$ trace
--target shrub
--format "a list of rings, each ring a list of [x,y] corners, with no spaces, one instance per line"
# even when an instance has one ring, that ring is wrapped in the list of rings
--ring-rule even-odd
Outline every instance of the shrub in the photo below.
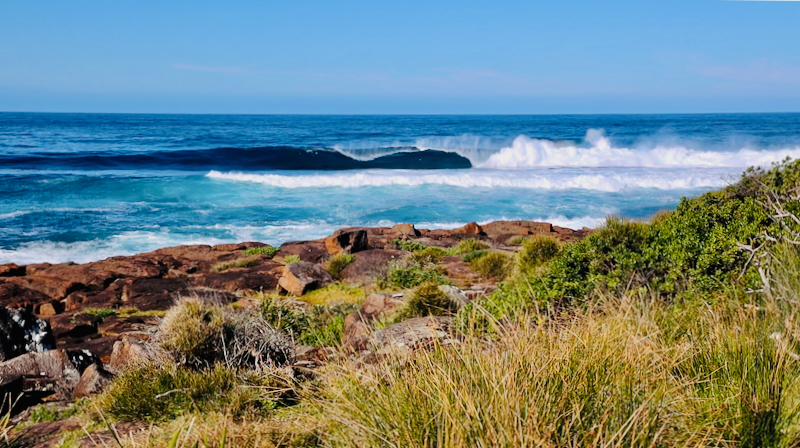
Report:
[[[312,305],[327,305],[350,304],[358,304],[362,303],[366,293],[362,288],[344,283],[338,283],[312,291],[303,295],[299,300]]]
[[[424,268],[417,264],[410,264],[402,263],[391,263],[389,269],[387,276],[387,281],[389,285],[401,288],[412,288],[424,282],[434,282],[440,284],[449,284],[449,280],[438,270],[434,268]]]
[[[197,366],[206,365],[218,358],[224,323],[222,308],[211,304],[198,298],[183,298],[166,313],[159,329],[159,341],[164,348],[174,354],[178,359],[179,363]]]
[[[289,254],[284,257],[284,264],[288,265],[291,264],[296,263],[301,261],[299,255],[295,254]]]
[[[230,261],[220,262],[215,264],[211,266],[210,271],[214,273],[218,272],[222,272],[229,269],[234,268],[243,268],[256,266],[261,263],[261,258],[256,256],[254,257],[241,258]]]
[[[260,247],[251,247],[246,249],[244,253],[245,256],[248,257],[256,255],[264,255],[270,258],[274,257],[280,250],[280,248],[269,246],[262,246]]]
[[[432,315],[446,315],[454,313],[457,309],[458,305],[452,302],[448,297],[447,293],[440,289],[438,283],[432,282],[425,282],[416,287],[411,293],[403,309],[397,313],[395,320],[399,321],[410,318],[427,316]]]
[[[503,280],[509,273],[512,265],[513,258],[508,254],[501,252],[494,251],[488,253],[481,257],[477,258],[471,260],[470,265],[472,269],[478,272],[485,277],[499,280]]]
[[[485,250],[489,249],[491,247],[488,243],[473,238],[469,238],[460,241],[454,246],[448,249],[448,254],[453,255],[460,255],[465,254],[476,251]]]
[[[305,312],[302,307],[297,306],[286,299],[273,295],[263,295],[261,303],[261,313],[263,317],[271,326],[289,335],[295,341],[299,340],[300,336],[309,329],[311,324],[308,316]]]
[[[168,420],[193,411],[201,413],[220,412],[251,418],[272,410],[278,405],[281,395],[275,393],[286,387],[286,382],[279,382],[274,374],[260,375],[240,373],[219,364],[206,371],[200,371],[173,366],[144,366],[124,372],[109,385],[98,400],[103,411],[119,421],[155,421]]]
[[[470,262],[474,260],[482,257],[489,253],[488,251],[482,250],[477,250],[464,254],[462,257],[462,261],[465,262]]]
[[[341,345],[343,333],[344,320],[347,315],[351,313],[356,312],[361,308],[357,305],[345,303],[331,306],[314,306],[309,313],[309,328],[299,336],[299,342],[303,344],[317,346],[337,347]]]
[[[429,247],[415,241],[395,239],[392,242],[398,249],[411,252],[424,249],[427,247]]]
[[[344,268],[355,260],[355,256],[351,254],[341,253],[333,256],[327,263],[327,270],[333,278],[338,279],[340,278],[340,273]]]
[[[539,266],[549,261],[558,255],[560,248],[559,242],[553,238],[547,237],[535,237],[524,240],[522,244],[522,249],[518,255],[518,265],[521,270],[530,270]]]
[[[448,255],[448,252],[442,248],[430,246],[419,250],[415,250],[409,257],[410,262],[424,266],[437,264],[446,256]]]

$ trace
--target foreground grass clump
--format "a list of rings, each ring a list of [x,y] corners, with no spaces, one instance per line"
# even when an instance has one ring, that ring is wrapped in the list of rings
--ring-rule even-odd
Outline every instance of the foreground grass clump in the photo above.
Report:
[[[351,254],[345,253],[335,255],[328,261],[326,265],[326,269],[331,275],[335,279],[340,279],[341,272],[344,268],[355,260],[355,256]]]
[[[513,266],[513,257],[503,252],[493,251],[484,255],[470,260],[470,264],[471,268],[485,277],[498,280],[503,280],[509,275]]]
[[[262,301],[260,312],[266,322],[288,335],[291,340],[298,344],[335,347],[341,344],[345,316],[358,310],[361,300],[355,303],[349,302],[335,302],[329,305],[300,306],[279,296],[262,294],[260,297]]]
[[[274,392],[286,386],[277,381],[275,374],[261,374],[241,372],[218,365],[202,371],[174,366],[158,366],[150,365],[136,368],[125,372],[115,379],[98,400],[102,410],[116,420],[127,421],[145,420],[150,421],[168,420],[192,412],[222,412],[237,417],[246,416],[262,416],[279,405],[281,395]]]
[[[394,320],[398,322],[407,319],[417,317],[422,317],[432,315],[436,316],[452,314],[457,310],[458,305],[449,299],[447,295],[443,290],[439,288],[439,284],[434,282],[427,282],[421,284],[412,290],[408,299],[403,307],[397,314]]]
[[[270,258],[274,257],[280,250],[280,248],[271,246],[262,246],[258,247],[251,247],[246,249],[244,253],[245,257],[249,257],[257,255],[262,255],[266,256]]]
[[[365,370],[342,369],[328,381],[323,397],[315,400],[321,414],[329,421],[330,446],[385,446],[409,447],[510,446],[794,446],[800,435],[798,361],[772,335],[778,328],[783,335],[797,328],[786,326],[785,313],[777,312],[754,319],[752,308],[728,303],[712,307],[675,309],[643,296],[600,303],[594,309],[576,312],[568,318],[543,325],[505,326],[489,351],[481,339],[468,336],[462,345],[416,353],[413,358],[394,359]]]
[[[261,263],[261,258],[257,256],[253,256],[251,257],[240,258],[230,261],[220,262],[215,264],[211,266],[210,271],[213,273],[222,272],[232,268],[244,268],[256,266]]]

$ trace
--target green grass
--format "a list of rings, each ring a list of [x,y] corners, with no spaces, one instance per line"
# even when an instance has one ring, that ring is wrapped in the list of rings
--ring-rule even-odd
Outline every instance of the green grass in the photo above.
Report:
[[[500,281],[506,278],[513,267],[513,257],[507,253],[496,251],[491,251],[479,257],[470,260],[470,265],[473,270],[480,273],[483,277],[493,279]]]
[[[253,257],[248,257],[236,259],[231,261],[220,262],[215,264],[211,266],[210,271],[213,273],[222,272],[232,268],[244,268],[251,267],[259,265],[261,261],[260,257],[256,256],[251,256]]]
[[[434,267],[431,268],[423,267],[417,264],[404,265],[401,263],[391,263],[387,275],[387,283],[389,287],[406,288],[412,288],[417,286],[424,282],[431,282],[439,284],[450,284],[449,279],[438,269]]]
[[[394,246],[401,250],[412,252],[418,250],[422,250],[428,247],[420,243],[410,240],[404,240],[396,239],[391,242]]]
[[[339,279],[341,272],[344,268],[355,260],[355,256],[351,254],[344,253],[335,255],[329,259],[326,265],[326,269],[331,275],[335,279]]]
[[[246,249],[244,253],[245,257],[249,257],[257,255],[264,255],[270,258],[274,257],[280,250],[280,248],[269,246],[262,246],[260,247],[251,247]]]
[[[434,282],[425,282],[413,289],[409,295],[408,299],[402,309],[397,312],[394,319],[395,323],[406,319],[433,315],[436,316],[454,314],[457,310],[458,305],[449,300],[446,293],[439,288],[439,284]]]
[[[491,247],[488,243],[473,238],[469,238],[460,241],[454,246],[448,249],[448,255],[461,255],[477,251],[487,250]]]
[[[283,262],[287,265],[300,262],[300,256],[295,254],[289,254],[284,257]]]

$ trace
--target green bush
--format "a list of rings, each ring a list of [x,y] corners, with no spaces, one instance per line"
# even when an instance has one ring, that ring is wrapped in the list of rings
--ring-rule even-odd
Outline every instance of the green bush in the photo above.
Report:
[[[309,313],[309,325],[306,331],[301,334],[299,338],[299,343],[307,345],[331,347],[337,347],[341,345],[343,333],[344,320],[347,315],[359,310],[360,306],[353,304],[340,304],[331,306],[314,306]]]
[[[471,268],[485,277],[498,280],[503,280],[509,274],[513,264],[513,257],[505,253],[494,251],[488,253],[483,256],[475,258],[470,261]]]
[[[290,264],[297,263],[301,261],[299,255],[295,254],[289,254],[284,257],[284,264],[288,265]]]
[[[351,254],[344,253],[333,256],[327,263],[327,270],[335,279],[339,279],[341,272],[344,268],[355,260],[355,256]]]
[[[478,250],[470,252],[469,252],[463,255],[462,257],[462,261],[465,262],[472,262],[472,261],[482,257],[489,253],[488,251],[484,250]]]
[[[412,288],[424,282],[432,282],[440,284],[449,284],[449,280],[440,271],[435,268],[424,268],[417,264],[391,263],[387,276],[387,281],[390,286],[402,288]]]
[[[413,263],[424,266],[433,265],[439,263],[444,257],[448,255],[448,252],[444,249],[437,247],[430,246],[420,250],[416,250],[409,256],[409,260]]]
[[[547,262],[557,256],[560,250],[560,243],[552,237],[533,237],[522,241],[522,249],[518,255],[518,265],[521,270],[531,270]]]
[[[469,238],[460,241],[454,246],[448,249],[448,255],[460,255],[482,250],[486,250],[490,248],[490,246],[488,243],[473,238]]]
[[[264,318],[272,327],[281,331],[287,334],[294,340],[298,340],[302,334],[310,328],[311,323],[308,316],[302,308],[295,305],[280,297],[274,296],[265,296],[261,302],[261,313]]]
[[[424,249],[427,247],[429,247],[415,241],[395,239],[392,242],[393,245],[399,249],[402,250],[411,252]]]
[[[129,370],[116,377],[99,398],[99,402],[103,411],[117,420],[126,421],[160,421],[172,419],[180,415],[195,411],[200,413],[217,412],[229,414],[236,417],[243,416],[253,417],[274,409],[279,402],[280,395],[276,395],[275,391],[279,390],[272,375],[261,376],[237,372],[219,365],[205,371],[201,371],[172,366],[151,366]]]
[[[248,257],[256,255],[264,255],[270,258],[274,257],[280,250],[280,248],[269,246],[262,246],[260,247],[251,247],[246,249],[244,253],[245,256]]]
[[[458,305],[450,300],[445,292],[440,289],[438,283],[432,282],[425,282],[414,288],[404,306],[397,314],[395,318],[397,322],[407,319],[416,317],[448,315],[456,312]]]

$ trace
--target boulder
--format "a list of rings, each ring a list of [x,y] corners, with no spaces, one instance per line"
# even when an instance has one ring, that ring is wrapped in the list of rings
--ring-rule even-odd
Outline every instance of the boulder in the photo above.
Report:
[[[296,255],[303,261],[314,263],[321,263],[329,257],[324,241],[320,241],[292,242],[288,242],[281,245],[279,253],[274,258],[279,259],[285,258],[288,255]]]
[[[467,224],[463,227],[455,230],[456,234],[457,233],[472,235],[478,235],[485,234],[481,226],[474,222],[472,222]]]
[[[333,255],[343,253],[353,253],[368,249],[368,236],[366,230],[360,229],[352,230],[339,230],[329,237],[325,239],[325,246],[328,252]]]
[[[146,342],[130,336],[123,336],[121,339],[115,342],[113,348],[107,368],[107,370],[114,374],[118,374],[129,368],[141,365],[145,363],[153,363],[159,365],[170,356],[159,346],[155,344]]]
[[[82,374],[91,364],[99,364],[99,360],[93,354],[83,351],[72,352],[65,350],[50,350],[39,353],[29,353],[4,362],[0,363],[0,388],[7,393],[22,393],[41,392],[54,393],[65,399],[71,396],[72,392],[80,380]]]
[[[51,316],[62,313],[64,309],[62,302],[57,301],[48,301],[48,302],[41,304],[38,309],[38,314],[42,316]]]
[[[312,263],[300,261],[300,262],[290,264],[284,267],[283,274],[279,281],[279,286],[293,295],[300,296],[307,292],[327,286],[335,282],[330,274],[319,265]]]
[[[343,328],[342,342],[344,346],[357,351],[364,350],[367,348],[369,335],[371,330],[371,323],[376,319],[389,313],[398,305],[402,303],[402,300],[385,294],[372,293],[365,300],[360,311],[346,315]]]
[[[56,346],[49,323],[37,318],[26,310],[0,307],[0,361],[5,361],[29,353],[37,353],[52,349]]]
[[[404,223],[402,224],[397,224],[393,226],[391,230],[396,233],[403,236],[411,236],[416,237],[420,236],[420,232],[413,226],[415,225],[409,224]]]
[[[402,251],[396,250],[372,249],[354,254],[355,260],[344,268],[340,273],[341,279],[350,282],[369,282],[378,277],[385,275],[388,271],[388,266],[391,261],[402,259],[404,255]]]
[[[462,290],[455,286],[447,285],[440,285],[438,288],[446,294],[447,300],[454,304],[459,308],[469,303],[471,301],[466,294]]]
[[[114,375],[107,371],[97,364],[92,364],[84,370],[78,382],[75,386],[72,393],[72,398],[77,399],[91,396],[99,393],[113,380]]]
[[[0,277],[9,277],[22,276],[26,275],[26,266],[19,266],[13,263],[6,264],[0,265]]]
[[[429,316],[427,317],[413,318],[389,326],[372,334],[369,339],[370,344],[376,353],[407,353],[420,348],[424,348],[436,343],[443,344],[451,344],[457,342],[449,330],[453,317],[437,316]]]
[[[34,289],[29,288],[19,284],[10,282],[0,282],[0,306],[6,306],[14,308],[24,307],[32,311],[37,305],[51,300],[50,296]]]

